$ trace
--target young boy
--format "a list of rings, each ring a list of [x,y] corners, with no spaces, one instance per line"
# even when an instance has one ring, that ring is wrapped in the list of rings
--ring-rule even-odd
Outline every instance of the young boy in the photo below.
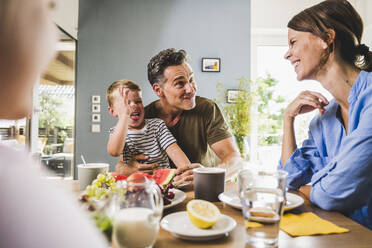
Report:
[[[106,96],[108,103],[108,110],[111,115],[118,118],[118,122],[114,128],[110,129],[110,136],[107,147],[109,154],[113,156],[120,156],[122,153],[124,163],[128,164],[132,157],[136,155],[143,154],[149,158],[144,163],[148,164],[155,163],[162,168],[170,168],[168,156],[178,168],[183,167],[189,167],[190,161],[177,144],[175,139],[166,126],[163,120],[155,118],[153,119],[144,119],[144,107],[142,102],[141,91],[140,87],[132,81],[128,80],[119,80],[111,84],[107,90]]]

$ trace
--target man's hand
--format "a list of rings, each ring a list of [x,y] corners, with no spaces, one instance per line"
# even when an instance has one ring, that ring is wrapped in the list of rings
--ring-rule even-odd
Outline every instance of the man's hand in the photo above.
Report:
[[[155,169],[159,166],[155,163],[149,164],[145,164],[138,162],[141,161],[146,161],[148,158],[148,156],[142,154],[134,156],[131,160],[130,160],[128,164],[124,164],[122,156],[120,158],[116,166],[115,171],[118,173],[128,176],[136,172],[141,172],[150,173]]]
[[[226,170],[225,177],[225,182],[230,181],[234,182],[240,170],[243,169],[244,162],[241,157],[235,156],[234,156],[224,163],[219,164],[215,167],[221,168]]]
[[[221,160],[220,164],[215,167],[217,167],[226,169],[225,180],[226,181],[234,179],[235,176],[242,167],[242,159],[238,150],[234,142],[232,137],[230,137],[217,142],[211,145],[212,149]]]
[[[182,167],[177,169],[176,171],[176,175],[177,175],[174,179],[175,184],[181,183],[182,182],[186,182],[188,181],[193,182],[193,171],[191,171],[195,168],[201,167],[202,165],[198,163],[192,163],[192,164],[186,167]]]

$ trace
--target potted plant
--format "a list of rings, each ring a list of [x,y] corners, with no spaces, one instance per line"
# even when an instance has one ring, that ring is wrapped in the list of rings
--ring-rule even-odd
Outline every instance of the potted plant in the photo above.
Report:
[[[249,152],[248,137],[250,134],[251,108],[252,104],[252,92],[250,88],[250,81],[243,77],[238,79],[238,85],[237,89],[227,91],[227,94],[224,93],[224,86],[222,83],[218,83],[217,87],[217,91],[223,96],[219,98],[225,99],[226,94],[226,102],[221,103],[221,101],[215,100],[220,106],[228,124],[235,138],[236,143],[243,159],[249,159]],[[228,93],[233,92],[233,96]]]
[[[228,90],[225,94],[224,85],[218,82],[217,91],[220,95],[219,100],[214,99],[220,106],[228,124],[235,138],[236,143],[241,154],[244,159],[249,159],[248,151],[249,153],[248,137],[251,131],[251,125],[252,111],[253,105],[257,112],[257,122],[258,134],[260,134],[259,141],[260,146],[280,143],[280,138],[278,134],[282,128],[282,121],[284,110],[283,104],[284,98],[279,95],[275,96],[275,87],[279,82],[269,74],[264,77],[260,77],[253,83],[249,80],[243,77],[238,79],[238,85],[236,89]],[[280,106],[280,111],[273,111],[273,106]],[[233,100],[229,94],[232,90],[234,94]],[[221,101],[221,99],[225,99],[226,96],[226,101]]]

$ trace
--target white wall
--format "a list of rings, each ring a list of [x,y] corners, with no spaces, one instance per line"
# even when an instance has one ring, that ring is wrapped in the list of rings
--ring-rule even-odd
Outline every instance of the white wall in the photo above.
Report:
[[[55,10],[53,12],[53,19],[57,25],[67,32],[69,34],[76,39],[77,39],[78,27],[78,12],[79,0],[53,0],[56,4]]]
[[[287,24],[290,18],[302,10],[315,4],[321,2],[321,0],[264,0],[251,0],[251,7],[252,13],[251,17],[252,29],[286,29]]]
[[[366,14],[372,12],[372,1],[369,0],[365,0],[366,4],[365,5],[365,15],[363,19],[364,21],[364,28],[363,42],[366,44],[372,49],[372,15],[368,14],[370,15]]]
[[[318,3],[322,2],[322,0],[256,0],[252,0],[251,3],[252,16],[251,14],[252,31],[256,30],[269,29],[286,29],[287,23],[294,15],[307,8]],[[348,0],[356,9],[362,17],[364,21],[366,26],[372,23],[372,15],[368,15],[372,10],[372,1],[368,0]]]
[[[275,36],[280,39],[280,43],[286,42],[287,29],[286,27],[289,20],[296,14],[306,8],[321,2],[323,0],[251,0],[251,9],[252,13],[251,17],[252,45],[254,45],[256,39],[262,39],[266,36]],[[372,0],[348,0],[356,9],[361,16],[364,22],[364,33],[362,38],[362,42],[368,45],[372,50],[372,15],[369,14],[372,12]],[[254,75],[254,70],[251,71]]]

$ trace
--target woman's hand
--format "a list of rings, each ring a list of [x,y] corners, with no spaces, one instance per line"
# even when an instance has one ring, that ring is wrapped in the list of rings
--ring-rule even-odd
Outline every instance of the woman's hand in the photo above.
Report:
[[[315,109],[319,110],[320,114],[324,114],[325,111],[324,106],[329,104],[328,100],[321,94],[316,92],[310,91],[303,91],[288,105],[284,113],[283,134],[281,161],[283,167],[297,147],[295,135],[294,124],[295,117],[300,114],[308,113]]]
[[[298,115],[310,112],[314,110],[314,109],[318,109],[321,115],[325,112],[324,106],[328,105],[329,103],[327,99],[321,94],[316,92],[310,91],[303,91],[289,104],[285,111],[284,116],[285,119],[293,119]]]

